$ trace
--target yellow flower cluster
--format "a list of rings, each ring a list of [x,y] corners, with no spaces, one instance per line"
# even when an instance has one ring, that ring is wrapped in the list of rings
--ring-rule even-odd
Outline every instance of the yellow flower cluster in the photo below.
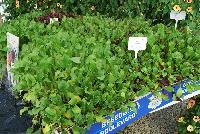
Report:
[[[187,131],[191,132],[194,131],[194,127],[192,125],[188,125],[187,130]],[[194,123],[195,121],[196,123],[200,121],[200,120],[199,116],[194,116],[193,119]]]
[[[187,106],[188,109],[192,108],[195,104],[196,103],[194,99],[190,99]],[[197,116],[193,116],[193,120],[195,123],[200,122],[200,117],[196,115]],[[188,125],[187,130],[189,132],[190,132],[194,131],[194,127],[192,125]],[[183,122],[183,118],[184,120],[183,116],[181,119],[180,117],[178,121],[180,122]]]
[[[194,127],[192,125],[188,125],[187,130],[187,131],[191,132],[194,131]],[[200,121],[200,120],[199,116],[194,116],[193,119],[194,123],[195,121],[196,123]]]
[[[190,132],[194,131],[194,127],[192,125],[188,125],[187,127],[187,131]],[[199,116],[194,116],[193,119],[193,121],[197,123],[198,121],[199,123],[200,119]],[[184,117],[180,117],[178,120],[178,122],[181,122],[179,123],[183,122],[184,124]]]
[[[173,11],[178,11],[176,12],[181,11],[181,9],[180,5],[174,5],[173,9],[175,10]],[[188,12],[192,12],[192,7],[190,6],[185,10]],[[183,0],[188,3],[192,3],[192,0]]]
[[[57,7],[62,8],[64,6],[59,3],[57,3]]]

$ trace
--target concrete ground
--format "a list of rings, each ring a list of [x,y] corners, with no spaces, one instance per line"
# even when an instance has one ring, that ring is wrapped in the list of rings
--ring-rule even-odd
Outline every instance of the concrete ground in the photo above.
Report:
[[[19,112],[22,107],[16,105],[16,101],[13,96],[9,92],[2,89],[0,89],[0,134],[23,134],[25,133],[27,128],[31,126],[31,119],[26,115],[22,115],[24,116],[20,117]]]

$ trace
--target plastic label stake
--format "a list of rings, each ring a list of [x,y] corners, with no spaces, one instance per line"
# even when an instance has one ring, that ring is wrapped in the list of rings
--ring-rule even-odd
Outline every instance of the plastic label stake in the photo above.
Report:
[[[138,51],[135,51],[135,59],[137,59],[137,57]]]
[[[175,26],[175,31],[177,29],[178,21],[181,20],[185,20],[186,16],[186,12],[184,11],[179,12],[175,11],[171,11],[170,14],[170,19],[174,19],[176,21]]]
[[[137,55],[140,50],[145,50],[146,49],[147,41],[147,37],[129,37],[128,46],[128,50],[134,50],[135,52],[135,60],[137,57]]]

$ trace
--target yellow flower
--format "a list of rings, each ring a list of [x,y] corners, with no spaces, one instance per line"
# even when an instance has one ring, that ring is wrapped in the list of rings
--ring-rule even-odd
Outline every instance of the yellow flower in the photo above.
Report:
[[[178,122],[183,122],[184,121],[184,117],[180,117],[178,120]]]
[[[187,108],[188,108],[188,109],[193,107],[195,104],[195,100],[191,99],[192,100],[189,100]]]
[[[187,131],[191,132],[195,130],[194,129],[192,125],[190,125],[187,127]]]
[[[16,8],[19,8],[19,2],[20,1],[16,0]]]
[[[186,0],[187,3],[192,3],[192,0]]]
[[[200,120],[199,116],[194,116],[193,119],[195,122],[199,122]]]
[[[191,12],[192,11],[192,7],[191,6],[187,8],[187,12]]]
[[[60,5],[60,8],[64,7],[62,6],[64,5]]]
[[[181,7],[178,5],[176,5],[172,8],[176,11],[181,11]]]
[[[59,3],[57,3],[57,7],[60,7],[61,4]]]

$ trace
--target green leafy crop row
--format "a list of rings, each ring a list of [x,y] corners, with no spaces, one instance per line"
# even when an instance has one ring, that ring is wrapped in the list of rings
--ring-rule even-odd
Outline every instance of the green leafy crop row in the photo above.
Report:
[[[25,107],[25,110],[29,110],[29,114],[33,116],[33,124],[42,124],[44,132],[57,128],[64,130],[66,128],[73,128],[74,133],[78,130],[83,132],[83,128],[87,127],[94,122],[104,121],[103,117],[110,114],[117,109],[125,109],[129,106],[134,108],[133,100],[137,97],[145,94],[150,91],[155,91],[166,84],[169,85],[184,79],[189,79],[198,80],[200,72],[199,66],[200,62],[200,50],[199,52],[200,41],[199,30],[192,31],[182,28],[182,32],[176,31],[161,24],[151,27],[150,23],[141,18],[137,18],[133,19],[129,18],[114,20],[116,19],[99,16],[82,16],[74,18],[64,18],[60,24],[51,24],[47,25],[33,21],[34,16],[28,14],[4,24],[1,28],[0,32],[1,70],[5,60],[6,32],[10,32],[20,37],[20,57],[13,71],[16,78],[19,82],[14,88],[15,93],[23,96],[24,101],[31,103],[32,107]],[[127,51],[128,38],[131,36],[148,36],[148,41],[147,50],[139,52],[138,59],[134,59],[134,51]],[[166,89],[171,91],[171,88]],[[161,97],[166,98],[166,96]]]

